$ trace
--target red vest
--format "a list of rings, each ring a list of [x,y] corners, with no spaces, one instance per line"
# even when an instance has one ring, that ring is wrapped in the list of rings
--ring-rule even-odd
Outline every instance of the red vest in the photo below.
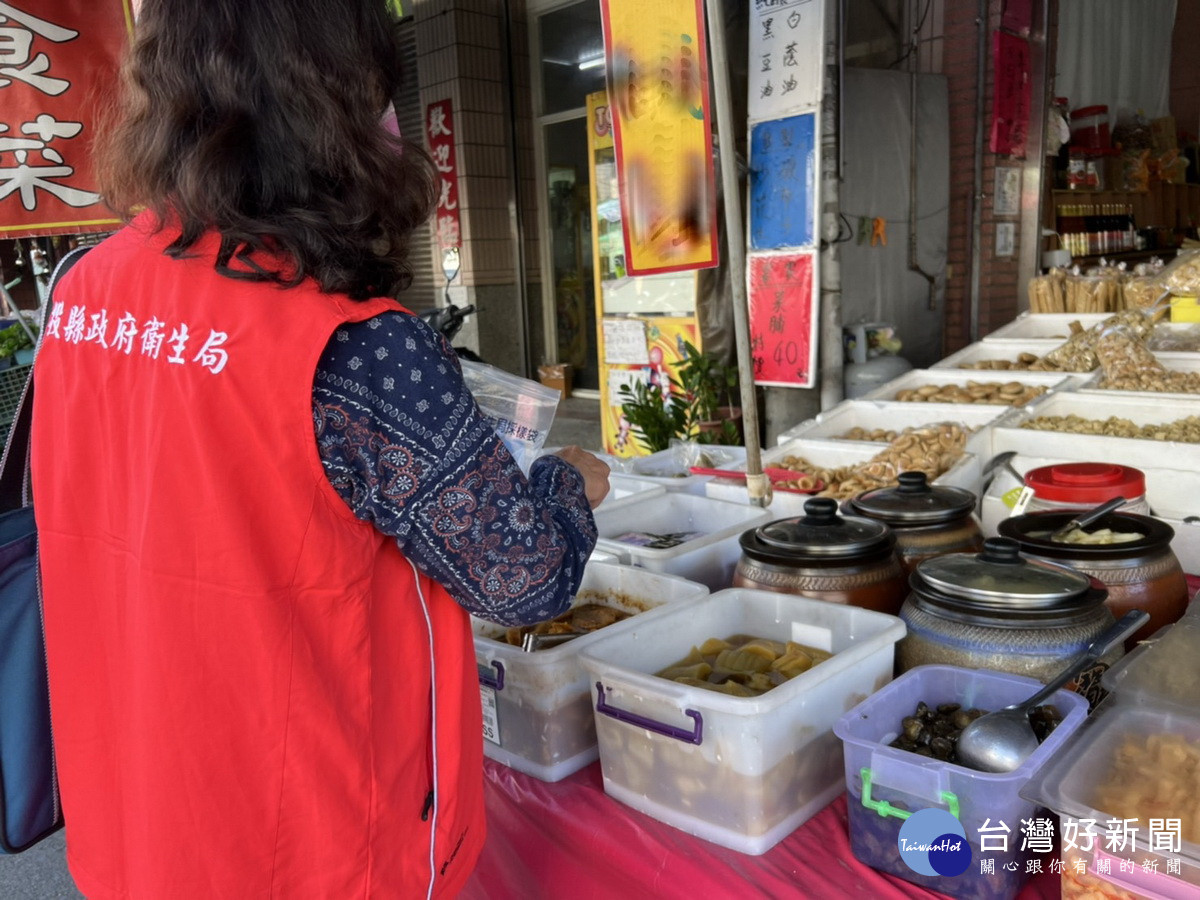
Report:
[[[456,893],[468,876],[483,844],[482,749],[478,687],[468,615],[438,585],[417,573],[391,540],[354,516],[326,479],[313,435],[312,381],[319,356],[337,325],[400,307],[390,301],[351,302],[306,284],[290,290],[219,276],[214,270],[216,239],[210,236],[183,261],[162,255],[173,234],[147,235],[144,217],[95,248],[62,281],[36,366],[33,474],[40,542],[53,722],[71,872],[88,898],[407,898]]]

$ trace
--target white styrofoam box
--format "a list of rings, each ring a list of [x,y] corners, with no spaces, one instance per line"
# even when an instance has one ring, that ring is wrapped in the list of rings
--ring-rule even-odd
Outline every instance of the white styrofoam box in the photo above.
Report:
[[[898,392],[922,387],[927,385],[946,386],[954,385],[965,387],[968,382],[993,383],[1017,382],[1023,385],[1045,387],[1048,393],[1060,390],[1072,390],[1077,384],[1064,373],[1017,371],[976,372],[941,369],[921,369],[910,371],[864,395],[859,399],[879,401],[894,401]],[[933,407],[956,406],[961,404],[930,403],[921,405]],[[1006,406],[997,403],[996,408],[1003,410]],[[1040,398],[1034,398],[1033,403],[1039,402]]]
[[[1114,391],[1103,394],[1076,392],[1056,394],[1032,409],[1017,412],[1017,416],[992,428],[992,453],[997,454],[1010,450],[1033,456],[1050,457],[1071,461],[1104,461],[1133,465],[1139,468],[1200,469],[1200,443],[1185,443],[1026,429],[1019,427],[1021,423],[1035,417],[1076,415],[1101,421],[1113,417],[1128,419],[1137,425],[1164,424],[1192,415],[1200,415],[1200,399],[1185,401]]]
[[[996,341],[983,340],[973,343],[934,363],[931,368],[941,369],[945,368],[958,369],[967,364],[988,360],[1003,360],[1014,361],[1024,352],[1040,357],[1061,345],[1062,341],[1050,340]],[[985,375],[1002,374],[1015,370],[999,369],[971,369],[970,371]]]
[[[1113,313],[1091,313],[1085,314],[1067,313],[1035,314],[1023,313],[1014,320],[982,338],[983,343],[1013,341],[1022,342],[1048,340],[1065,341],[1070,335],[1070,323],[1077,322],[1085,330],[1110,318]],[[1156,324],[1156,330],[1161,329],[1166,332],[1183,334],[1195,327],[1193,323],[1164,321]],[[1187,351],[1169,351],[1173,353],[1196,355]]]
[[[1095,380],[1079,387],[1081,391],[1087,393],[1097,393],[1104,396],[1121,395],[1182,401],[1200,402],[1200,393],[1147,392],[1103,389],[1099,386],[1102,375],[1098,372]],[[1183,352],[1154,353],[1155,358],[1168,370],[1184,372],[1200,372],[1200,354]]]
[[[835,441],[815,439],[796,439],[772,448],[764,449],[761,458],[763,468],[780,466],[788,456],[800,457],[821,468],[834,468],[865,463],[878,454],[884,445],[868,442]],[[965,453],[948,471],[935,480],[934,484],[955,486],[978,492],[981,475],[981,463],[975,454]],[[732,502],[749,503],[748,495],[744,481],[724,478],[714,478],[705,485],[707,496]],[[804,514],[803,504],[813,495],[776,491],[768,508],[772,518],[785,518]]]
[[[970,345],[933,364],[932,369],[955,369],[965,372],[971,377],[1002,377],[1030,370],[1018,369],[987,369],[961,368],[966,365],[988,360],[1001,360],[1016,361],[1021,353],[1030,353],[1040,357],[1059,346],[1061,342],[1051,341],[981,341]],[[1098,378],[1098,371],[1082,373],[1063,372],[1059,373],[1076,384],[1088,383]]]
[[[1146,499],[1155,517],[1172,527],[1175,533],[1170,546],[1186,573],[1200,575],[1200,522],[1187,522],[1188,517],[1200,516],[1200,471],[1142,466],[1133,455],[1119,458],[1110,455],[1103,459],[1074,459],[1025,455],[1020,452],[1009,462],[1022,476],[1031,469],[1071,461],[1113,461],[1134,465],[1144,473],[1146,480]],[[996,472],[981,501],[980,522],[986,537],[997,536],[999,523],[1012,513],[1001,497],[1019,484],[1012,474],[1001,469]]]
[[[729,589],[690,603],[651,611],[619,634],[598,636],[578,657],[591,685],[605,792],[639,811],[701,838],[752,855],[766,851],[845,790],[841,746],[831,729],[840,716],[892,680],[895,643],[906,633],[899,618],[846,605],[760,590]],[[654,676],[711,638],[725,639],[737,635],[796,642],[833,652],[834,656],[758,697],[736,697]]]
[[[1055,340],[1061,345],[1071,334],[1070,324],[1077,321],[1084,330],[1109,318],[1113,313],[1056,313],[1034,314],[1025,312],[1012,321],[983,337],[984,342],[1008,341]]]
[[[596,454],[609,465],[612,472],[636,477],[662,487],[669,492],[689,493],[700,496],[705,494],[704,483],[714,476],[692,474],[689,466],[693,464],[713,468],[732,468],[746,460],[746,448],[742,446],[710,445],[690,445],[698,455],[696,463],[686,462],[683,448],[673,448],[638,457],[623,458],[602,454]]]
[[[660,495],[666,492],[665,487],[649,479],[617,472],[610,472],[609,480],[610,490],[602,502],[597,508],[610,509],[620,506],[634,499]]]
[[[484,711],[484,752],[490,758],[545,781],[557,781],[597,759],[594,723],[585,674],[577,662],[577,654],[598,636],[628,627],[637,616],[664,604],[693,601],[709,594],[704,586],[678,578],[618,564],[595,564],[590,560],[572,607],[593,602],[636,614],[630,618],[562,644],[528,652],[505,641],[506,627],[472,617],[474,644]]]
[[[677,575],[706,585],[714,591],[729,587],[740,552],[738,539],[742,532],[771,519],[770,513],[762,508],[717,500],[684,492],[669,492],[665,495],[638,500],[611,510],[596,509],[594,515],[599,535],[597,548],[616,555],[621,562],[660,572]],[[677,545],[666,547],[640,546],[637,541],[656,535],[682,535]]]
[[[983,405],[918,404],[859,399],[844,401],[812,419],[788,429],[779,435],[778,444],[797,439],[848,440],[841,436],[857,427],[869,430],[882,429],[898,431],[936,423],[953,422],[973,429],[967,440],[966,450],[985,457],[990,451],[990,427],[1017,412],[1012,407]],[[873,444],[877,449],[886,446],[884,442]]]

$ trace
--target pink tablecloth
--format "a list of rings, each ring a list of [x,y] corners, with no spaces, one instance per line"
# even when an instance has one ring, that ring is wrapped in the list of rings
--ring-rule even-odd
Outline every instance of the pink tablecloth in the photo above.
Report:
[[[480,863],[462,896],[471,900],[517,900],[570,896],[575,900],[626,900],[631,897],[674,898],[830,898],[860,897],[884,900],[943,896],[864,866],[854,858],[849,847],[845,793],[762,856],[748,856],[696,838],[630,808],[604,794],[599,762],[555,784],[545,783],[488,760],[484,762],[489,835]],[[1019,900],[1056,900],[1060,895],[1059,876],[1047,871],[1026,883]]]

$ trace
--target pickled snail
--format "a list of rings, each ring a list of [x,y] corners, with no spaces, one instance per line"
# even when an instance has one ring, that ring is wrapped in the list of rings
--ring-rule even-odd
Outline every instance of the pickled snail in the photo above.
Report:
[[[513,646],[522,647],[526,634],[549,635],[586,634],[627,618],[633,613],[596,603],[584,603],[553,619],[530,626],[508,628],[505,633],[505,641]]]
[[[830,652],[790,641],[785,642],[737,634],[727,639],[710,638],[698,647],[694,646],[686,657],[657,672],[656,676],[687,685],[743,697],[759,696],[832,656]]]
[[[965,766],[957,757],[957,740],[963,729],[971,722],[988,712],[975,707],[967,708],[954,702],[938,704],[932,707],[923,701],[919,701],[912,715],[904,717],[901,721],[897,736],[887,746],[947,762]],[[1056,707],[1049,705],[1034,707],[1030,714],[1030,723],[1039,742],[1043,742],[1052,730],[1061,722],[1062,716]]]

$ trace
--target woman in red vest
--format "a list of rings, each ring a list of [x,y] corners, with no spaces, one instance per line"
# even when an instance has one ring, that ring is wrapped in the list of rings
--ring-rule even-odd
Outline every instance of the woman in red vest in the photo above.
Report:
[[[568,607],[596,538],[591,508],[607,491],[607,467],[577,447],[537,461],[526,478],[476,405],[446,342],[391,298],[409,283],[405,245],[435,200],[433,170],[425,154],[378,124],[400,74],[384,0],[144,0],[124,72],[124,104],[104,146],[106,199],[130,224],[88,253],[60,282],[37,362],[33,471],[39,522],[52,711],[71,872],[89,898],[349,898],[453,895],[467,879],[484,840],[479,695],[468,612],[511,625],[543,620]]]

